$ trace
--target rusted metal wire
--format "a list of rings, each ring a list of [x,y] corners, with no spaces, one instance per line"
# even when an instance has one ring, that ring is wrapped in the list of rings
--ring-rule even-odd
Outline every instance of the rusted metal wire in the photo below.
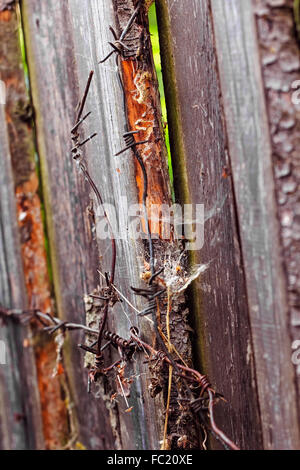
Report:
[[[91,71],[89,75],[83,96],[80,102],[79,110],[76,118],[76,122],[71,131],[72,139],[74,145],[72,152],[74,160],[78,163],[79,167],[92,189],[96,197],[98,203],[103,209],[104,216],[107,222],[110,234],[112,253],[110,277],[107,276],[107,286],[106,293],[108,293],[103,310],[103,315],[100,324],[97,345],[97,358],[96,362],[95,379],[97,376],[99,371],[98,364],[102,363],[102,353],[101,349],[103,332],[106,326],[107,321],[110,298],[113,293],[111,286],[114,282],[116,266],[116,242],[112,227],[107,214],[104,208],[101,194],[89,173],[87,168],[84,162],[80,151],[81,147],[98,134],[93,134],[82,142],[79,141],[79,128],[82,123],[91,113],[87,113],[82,119],[81,117],[89,91],[94,71]]]
[[[225,433],[219,429],[215,422],[214,415],[214,405],[216,394],[211,385],[207,376],[201,374],[197,371],[193,369],[176,362],[177,369],[180,369],[186,373],[191,377],[198,383],[200,390],[200,398],[203,398],[206,392],[208,399],[208,406],[209,414],[208,418],[213,432],[224,445],[232,450],[240,450],[235,443],[231,441],[229,437],[225,435]],[[166,354],[156,350],[151,346],[145,342],[141,340],[141,338],[137,336],[135,328],[131,328],[131,338],[140,346],[142,346],[151,353],[155,357],[160,357],[160,360],[165,362],[169,364],[169,365],[173,365],[169,359]],[[198,412],[200,408],[194,408],[194,411]],[[175,371],[176,374],[176,368]]]
[[[134,134],[138,134],[140,132],[138,131],[131,131],[123,134],[123,137],[125,141],[126,147],[114,155],[117,156],[118,156],[130,149],[134,149],[136,146],[145,144],[151,141],[147,140],[141,141],[135,141],[134,136]]]
[[[0,317],[5,319],[9,318],[18,321],[22,323],[30,321],[32,319],[37,319],[43,327],[43,331],[44,331],[51,335],[59,330],[66,331],[82,330],[89,334],[93,334],[98,337],[99,332],[98,330],[90,328],[82,324],[78,324],[61,320],[48,314],[43,313],[37,310],[6,309],[0,305]],[[105,330],[102,337],[109,342],[101,348],[101,353],[111,344],[123,352],[122,357],[129,361],[134,353],[137,349],[137,346],[135,342],[131,340],[127,340],[112,332],[107,330]],[[79,348],[91,353],[95,355],[95,366],[101,373],[105,373],[113,369],[116,364],[107,368],[103,368],[103,356],[98,354],[98,351],[92,346],[82,344],[78,344]],[[48,325],[45,321],[49,322]]]
[[[0,317],[4,319],[11,319],[23,323],[28,322],[33,319],[37,319],[41,324],[44,328],[43,329],[50,334],[52,334],[60,328],[67,330],[83,330],[90,334],[98,335],[98,330],[87,327],[86,325],[69,322],[62,321],[58,318],[51,315],[47,313],[44,313],[36,309],[29,310],[13,309],[7,309],[1,306],[0,307]],[[55,331],[53,331],[53,323],[55,326]],[[47,323],[44,322],[46,321],[50,322],[51,326]]]
[[[139,333],[137,327],[131,327],[131,340],[126,340],[115,333],[105,330],[103,336],[109,343],[102,348],[99,355],[98,350],[86,345],[78,344],[80,348],[92,353],[95,355],[95,372],[101,375],[105,374],[114,369],[121,361],[118,361],[105,369],[102,352],[110,343],[124,351],[126,360],[130,360],[133,353],[137,350],[144,350],[149,351],[156,360],[173,366],[174,372],[187,381],[197,384],[200,391],[199,397],[190,400],[190,406],[194,413],[200,413],[204,410],[203,403],[208,399],[208,415],[212,433],[225,446],[232,450],[239,450],[235,443],[232,442],[224,432],[219,429],[215,421],[214,414],[214,404],[217,394],[213,389],[207,376],[202,374],[195,370],[179,363],[178,361],[170,360],[166,352],[155,349],[139,337]],[[90,334],[98,335],[98,331],[90,328],[84,325],[67,322],[62,322],[57,318],[41,312],[37,310],[31,310],[9,309],[0,306],[0,316],[3,318],[9,318],[23,322],[35,318],[41,321],[45,331],[52,334],[59,329],[68,330],[76,330],[80,329]],[[45,320],[56,326],[45,326]],[[194,396],[189,386],[190,396]]]
[[[95,137],[98,133],[94,133],[82,142],[79,141],[79,135],[78,131],[80,126],[83,122],[92,112],[87,113],[82,119],[81,117],[88,94],[90,88],[91,82],[94,73],[92,70],[89,75],[88,79],[83,96],[80,102],[80,107],[77,115],[76,122],[71,131],[72,140],[74,143],[74,147],[72,148],[72,152],[74,160],[77,161],[80,169],[83,173],[88,182],[92,189],[96,197],[98,204],[103,207],[103,200],[101,195],[96,185],[90,175],[88,171],[86,166],[83,161],[82,155],[80,152],[80,148],[90,140]],[[112,227],[110,223],[109,218],[104,208],[104,217],[106,218],[109,228],[112,246],[112,257],[110,277],[110,283],[114,282],[116,262],[116,247],[115,238],[113,232]]]
[[[115,53],[123,57],[125,57],[125,53],[126,51],[130,52],[130,48],[124,43],[124,41],[132,26],[139,12],[140,8],[142,4],[142,1],[140,0],[137,6],[131,16],[126,26],[122,32],[119,38],[114,30],[111,25],[109,28],[115,40],[114,44],[111,42],[107,43],[112,47],[113,50],[103,59],[99,61],[99,64],[103,64],[107,60]]]

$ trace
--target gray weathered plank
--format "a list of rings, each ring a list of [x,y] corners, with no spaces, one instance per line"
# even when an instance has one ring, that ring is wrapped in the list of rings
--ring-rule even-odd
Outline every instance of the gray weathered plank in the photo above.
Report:
[[[275,202],[268,120],[267,116],[252,4],[251,0],[229,0],[225,2],[221,0],[211,0],[216,39],[216,44],[224,105],[230,157],[232,168],[247,289],[251,326],[255,357],[256,373],[265,449],[299,449],[299,422],[295,389],[295,377],[290,357],[291,353],[288,328],[286,288],[281,259],[281,252]]]
[[[16,450],[34,448],[44,448],[39,403],[38,390],[35,372],[35,365],[31,350],[22,350],[22,342],[25,337],[30,337],[30,331],[26,328],[23,332],[18,326],[10,324],[0,326],[0,340],[5,342],[6,356],[6,364],[0,366],[0,444],[2,449],[11,450]],[[26,308],[26,295],[19,241],[19,235],[16,217],[16,205],[6,122],[4,106],[0,104],[0,155],[1,161],[0,186],[0,304],[9,308]]]
[[[125,121],[122,93],[117,78],[115,60],[111,60],[100,66],[96,63],[106,55],[109,47],[107,42],[111,40],[111,34],[107,26],[115,23],[113,7],[113,2],[101,1],[85,2],[84,7],[81,0],[73,0],[69,3],[74,28],[75,56],[77,60],[80,89],[84,88],[89,70],[95,69],[95,79],[85,108],[92,111],[92,118],[89,123],[89,132],[96,130],[99,134],[86,153],[89,170],[101,191],[103,200],[109,203],[118,210],[121,217],[118,222],[121,230],[126,234],[128,229],[128,223],[125,208],[122,204],[122,198],[127,198],[128,205],[138,203],[133,157],[125,154],[117,158],[113,155],[124,146],[123,136]],[[120,413],[122,449],[154,449],[159,447],[161,419],[153,419],[156,414],[153,401],[149,395],[145,378],[145,367],[138,360],[131,372],[142,376],[133,382],[130,404],[135,406],[131,414]],[[131,294],[130,285],[140,285],[140,270],[142,266],[138,247],[129,233],[128,238],[117,240],[117,269],[115,283],[131,302],[136,304],[136,298]],[[125,305],[126,316],[121,305],[114,308],[112,324],[120,336],[127,337],[130,325],[138,323],[136,314]],[[109,270],[111,251],[108,242],[99,240],[102,270]],[[122,402],[119,410],[125,409]]]
[[[22,3],[22,9],[32,94],[35,113],[38,151],[40,160],[48,231],[58,314],[63,318],[80,323],[84,322],[84,312],[83,295],[93,289],[97,284],[98,253],[96,245],[92,240],[90,220],[87,210],[89,199],[87,186],[77,171],[70,154],[72,144],[70,133],[73,123],[75,110],[78,100],[78,91],[76,73],[76,64],[73,47],[72,30],[67,2],[43,2],[29,0]],[[70,335],[69,353],[66,359],[66,370],[71,385],[73,402],[69,403],[72,438],[76,439],[88,448],[94,449],[113,448],[114,444],[110,423],[103,402],[87,395],[86,389],[87,373],[82,367],[83,356],[76,346],[84,338],[79,334]]]
[[[49,278],[38,174],[35,161],[35,144],[31,105],[25,76],[20,39],[20,18],[18,12],[18,4],[14,5],[1,10],[0,19],[0,41],[1,77],[6,86],[6,100],[5,111],[12,169],[15,186],[18,225],[20,236],[20,245],[26,291],[27,304],[29,308],[37,308],[48,312],[52,305],[51,292],[52,288]],[[53,377],[53,371],[56,361],[56,345],[52,337],[38,334],[36,326],[32,321],[35,337],[32,343],[37,373],[38,384],[35,384],[35,389],[40,392],[39,396],[46,449],[54,449],[62,447],[68,439],[68,422],[65,401],[62,395],[62,376]]]

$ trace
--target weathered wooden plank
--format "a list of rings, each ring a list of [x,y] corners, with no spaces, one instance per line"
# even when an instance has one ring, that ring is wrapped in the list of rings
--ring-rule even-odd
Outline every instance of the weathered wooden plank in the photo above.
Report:
[[[29,95],[25,81],[25,74],[23,63],[20,39],[20,15],[18,15],[18,3],[1,10],[0,18],[1,22],[0,37],[1,77],[6,86],[6,118],[15,189],[17,208],[17,217],[20,234],[21,252],[23,264],[24,277],[29,308],[37,308],[44,312],[51,312],[52,307],[51,290],[47,264],[46,247],[43,225],[41,203],[39,192],[39,181],[35,165],[35,154],[32,112]],[[53,371],[56,365],[56,344],[48,335],[38,335],[38,329],[34,327],[35,337],[33,343],[38,382],[36,386],[39,390],[45,441],[45,446],[50,449],[61,448],[68,439],[68,423],[64,400],[62,396],[61,377],[53,377]]]
[[[0,366],[0,410],[1,414],[0,423],[0,444],[2,449],[12,450],[34,448],[44,448],[39,403],[38,390],[36,377],[34,359],[31,351],[22,350],[22,343],[26,336],[30,338],[30,333],[28,329],[22,330],[13,324],[1,325],[0,338],[4,342],[6,351],[6,364]],[[16,205],[6,122],[4,105],[0,105],[0,155],[1,159],[0,194],[0,304],[9,307],[26,308],[26,294],[23,271],[16,214]]]
[[[179,198],[186,203],[205,204],[204,247],[199,251],[192,253],[193,262],[208,264],[208,269],[194,285],[195,322],[197,347],[204,372],[208,374],[213,384],[228,400],[228,404],[218,414],[218,423],[244,449],[261,447],[260,425],[253,367],[253,358],[247,301],[236,216],[234,212],[234,198],[226,146],[226,137],[222,119],[222,110],[212,27],[208,1],[189,0],[173,1],[162,1],[157,2],[163,70],[165,85],[175,181],[175,190]]]
[[[252,2],[248,0],[242,2],[235,0],[224,1],[212,0],[212,11],[216,37],[216,41],[230,156],[232,168],[246,281],[255,358],[257,382],[264,442],[264,449],[299,449],[299,423],[295,387],[295,376],[290,357],[291,353],[288,327],[286,286],[281,259],[281,249],[279,241],[279,231],[274,194],[269,128],[262,81]]]
[[[22,9],[33,103],[35,109],[38,152],[40,160],[52,265],[57,309],[60,316],[78,323],[84,322],[84,312],[83,295],[93,289],[98,283],[98,257],[96,245],[92,240],[91,225],[87,209],[89,202],[87,186],[77,171],[70,154],[72,144],[70,133],[73,123],[78,96],[76,73],[76,64],[73,47],[72,30],[67,2],[43,2],[30,0],[22,2]],[[77,440],[88,448],[94,449],[113,448],[115,443],[103,401],[87,395],[86,389],[87,373],[81,366],[83,358],[77,347],[77,343],[82,342],[82,334],[72,334],[69,338],[68,356],[66,360],[66,372],[71,385],[71,397],[68,397],[68,408],[71,427],[71,440],[75,446]]]
[[[300,14],[299,2],[287,1],[284,5],[268,4],[265,0],[254,1],[264,87],[266,92],[266,102],[269,118],[269,124],[272,147],[272,161],[274,170],[278,217],[280,222],[280,231],[282,243],[283,260],[285,265],[285,270],[291,335],[294,341],[292,346],[296,353],[298,349],[300,318],[300,243],[299,226],[300,152],[300,107],[294,98],[294,91],[300,76],[300,53],[298,45],[298,38],[295,31],[295,23]],[[299,397],[300,377],[300,369],[297,366],[298,391]],[[297,14],[294,20],[293,9],[293,2]],[[294,365],[299,366],[299,359],[295,358]],[[278,34],[273,33],[278,30]]]
[[[23,169],[23,177],[27,170],[24,156],[27,150],[33,148],[26,120],[27,117],[24,96],[25,87],[20,54],[20,48],[17,24],[16,5],[11,5],[7,9],[2,7],[0,15],[0,50],[1,72],[0,77],[5,87],[6,106],[1,106],[1,159],[2,163],[1,198],[1,291],[0,304],[7,307],[28,307],[27,293],[25,287],[17,221],[15,194],[11,171],[15,168],[15,150],[20,143],[19,136],[28,136],[22,140],[23,147],[18,149],[22,155]],[[2,448],[12,449],[44,447],[43,431],[42,426],[38,386],[33,352],[29,349],[23,351],[23,341],[31,342],[31,333],[28,328],[22,329],[8,324],[1,328],[1,333],[5,338],[7,353],[7,365],[2,366],[1,381],[1,422]]]
[[[22,302],[22,285],[23,277],[21,260],[16,258],[16,240],[17,228],[15,214],[14,190],[11,169],[7,158],[9,151],[6,130],[4,110],[4,106],[0,105],[1,121],[1,125],[0,129],[1,135],[0,141],[1,149],[1,165],[2,169],[1,174],[1,239],[1,301],[7,303],[12,303],[12,293],[15,292],[16,299]],[[1,339],[5,343],[7,365],[1,365],[0,369],[1,377],[1,449],[22,448],[27,448],[27,439],[24,421],[13,422],[13,416],[14,412],[23,413],[22,401],[20,391],[20,375],[15,363],[13,326],[2,326],[0,331]]]

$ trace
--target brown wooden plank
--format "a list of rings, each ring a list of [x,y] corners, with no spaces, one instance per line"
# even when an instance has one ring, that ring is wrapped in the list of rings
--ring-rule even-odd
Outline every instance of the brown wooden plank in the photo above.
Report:
[[[16,4],[6,8],[2,6],[0,14],[0,57],[1,69],[0,78],[5,88],[6,105],[1,104],[1,135],[0,139],[1,151],[1,219],[1,273],[0,304],[5,307],[25,308],[29,306],[25,282],[18,229],[15,194],[12,171],[15,167],[15,150],[20,143],[19,136],[23,136],[22,145],[19,149],[23,158],[23,176],[27,170],[25,153],[33,147],[25,116],[26,104],[24,78],[21,63]],[[23,343],[25,339],[29,344],[31,340],[31,331],[27,328],[21,328],[8,322],[1,326],[0,334],[6,345],[6,353],[7,365],[2,365],[0,370],[1,378],[1,448],[9,449],[44,448],[44,443],[38,385],[33,351],[29,348],[23,350]]]
[[[218,412],[218,424],[244,449],[262,448],[258,402],[256,390],[251,335],[249,324],[247,298],[238,228],[234,205],[234,199],[227,148],[226,135],[223,124],[220,91],[209,2],[192,0],[171,1],[159,0],[157,5],[163,68],[175,179],[175,190],[182,201],[205,205],[205,219],[204,246],[200,251],[192,253],[194,263],[208,263],[208,269],[194,285],[195,322],[197,353],[203,369],[209,376],[216,389],[225,395],[228,404]]]
[[[1,281],[0,285],[1,289],[1,301],[4,305],[12,302],[12,295],[14,292],[17,300],[22,301],[22,295],[24,291],[23,277],[21,259],[16,257],[16,251],[17,242],[16,238],[17,230],[16,217],[14,220],[15,211],[14,190],[11,169],[7,160],[7,155],[9,155],[9,151],[5,121],[4,106],[0,106],[1,125],[0,129],[1,135],[0,141],[1,149],[1,165],[2,169],[1,174],[1,235],[0,240]],[[21,395],[20,375],[18,369],[14,365],[15,354],[13,358],[15,344],[13,326],[2,326],[0,332],[1,341],[4,341],[7,365],[0,365],[1,391],[1,399],[0,403],[1,409],[1,449],[23,448],[27,448],[27,439],[24,421],[14,422],[13,417],[14,412],[23,413]]]
[[[225,1],[211,0],[219,65],[230,156],[232,168],[247,289],[256,368],[258,390],[264,442],[264,449],[299,449],[299,422],[295,386],[295,376],[291,359],[291,348],[288,327],[288,309],[285,280],[281,258],[281,249],[279,239],[279,227],[274,192],[275,191],[271,157],[272,153],[270,142],[268,120],[261,74],[261,70],[252,5],[250,0],[241,1],[233,0]]]

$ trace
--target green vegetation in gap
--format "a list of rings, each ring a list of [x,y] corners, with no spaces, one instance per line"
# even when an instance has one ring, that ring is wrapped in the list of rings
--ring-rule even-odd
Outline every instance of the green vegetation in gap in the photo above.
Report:
[[[17,11],[18,19],[18,25],[19,23],[18,29],[18,33],[20,46],[22,59],[22,64],[24,72],[26,86],[29,91],[30,88],[28,67],[26,57],[25,43],[22,26],[20,9],[18,5]]]
[[[173,173],[169,137],[169,133],[167,119],[167,111],[166,104],[163,81],[160,51],[159,39],[157,22],[156,11],[155,3],[153,3],[149,10],[149,25],[152,47],[154,62],[156,70],[159,86],[160,99],[162,112],[162,118],[164,123],[164,127],[165,141],[167,149],[168,155],[168,165],[172,191],[172,197],[174,201],[173,178]]]

